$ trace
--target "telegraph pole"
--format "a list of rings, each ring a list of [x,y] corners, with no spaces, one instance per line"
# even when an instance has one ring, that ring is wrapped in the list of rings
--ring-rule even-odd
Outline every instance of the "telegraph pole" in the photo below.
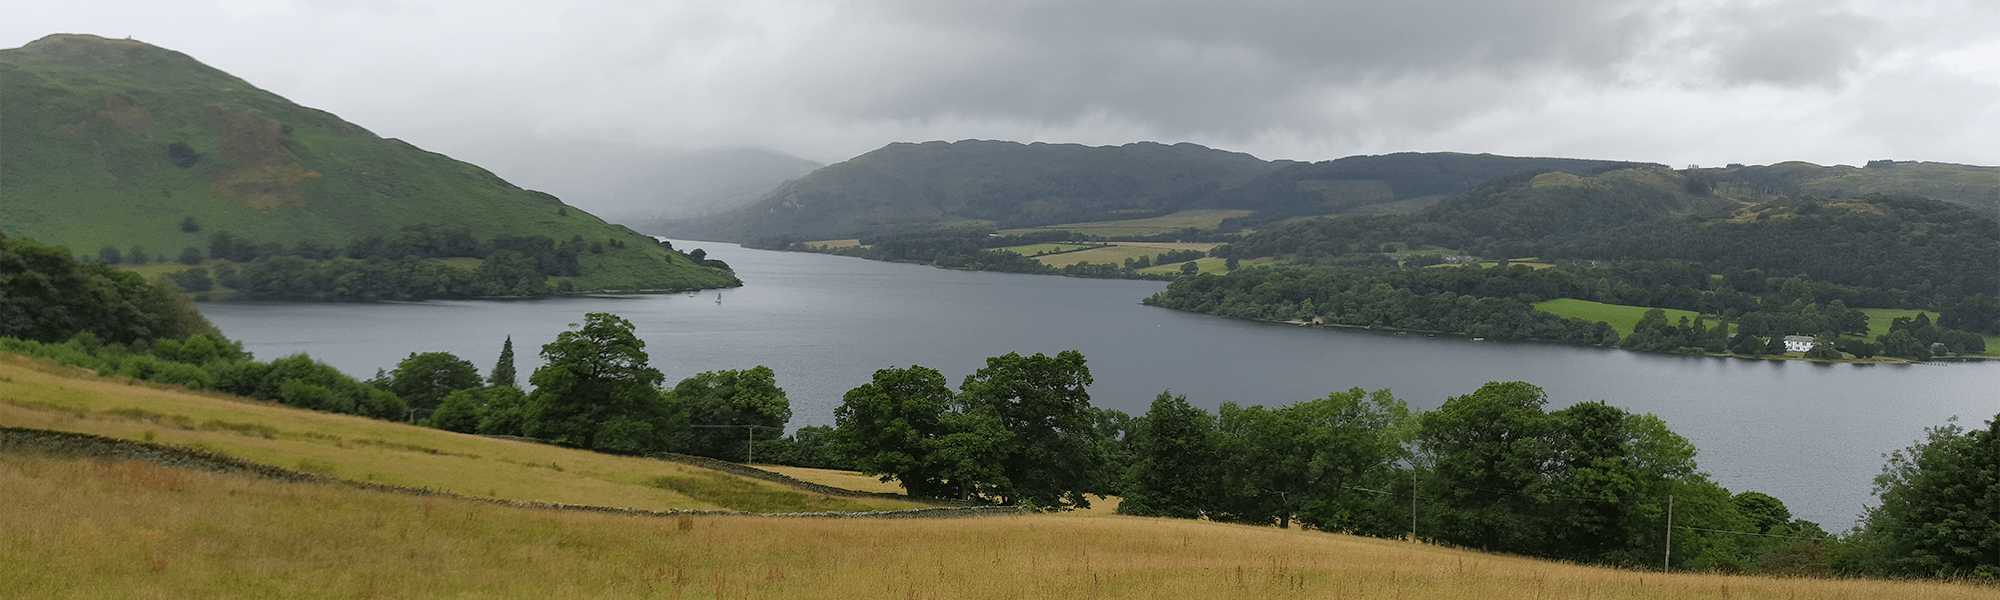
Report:
[[[1670,571],[1671,549],[1671,537],[1674,503],[1675,497],[1670,494],[1669,510],[1667,514],[1665,549],[1663,561],[1663,572]]]

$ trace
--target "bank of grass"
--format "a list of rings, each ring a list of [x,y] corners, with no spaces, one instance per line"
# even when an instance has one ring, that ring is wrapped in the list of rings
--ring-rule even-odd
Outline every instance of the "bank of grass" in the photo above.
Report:
[[[1534,307],[1538,310],[1564,317],[1580,319],[1589,322],[1605,322],[1615,329],[1621,337],[1631,335],[1635,326],[1650,308],[1646,307],[1609,304],[1583,300],[1564,298],[1535,303]],[[1686,317],[1692,321],[1698,315],[1692,311],[1667,309],[1665,313],[1668,323],[1678,323],[1680,318]]]
[[[1171,233],[1189,228],[1204,229],[1215,229],[1226,219],[1254,214],[1254,211],[1241,210],[1209,209],[1181,211],[1158,217],[1122,220],[1075,223],[998,231],[1002,235],[1013,235],[1052,230],[1064,230],[1102,237],[1140,237]]]
[[[1034,257],[1037,261],[1050,266],[1059,268],[1070,265],[1085,262],[1123,266],[1125,260],[1143,257],[1152,257],[1161,253],[1161,249],[1133,246],[1118,245],[1099,247],[1058,254],[1051,254]]]
[[[1319,532],[1097,514],[1011,516],[940,520],[804,519],[729,516],[666,518],[523,509],[462,500],[412,497],[331,485],[291,484],[133,463],[0,454],[0,561],[0,598],[434,598],[1004,598],[1330,598],[1563,599],[1717,598],[1760,599],[1993,598],[1994,587],[1936,582],[1795,579],[1614,570]]]
[[[994,248],[994,250],[1004,251],[1031,257],[1036,257],[1073,252],[1100,247],[1101,245],[1095,244],[1041,243],[1026,245]]]
[[[858,238],[850,238],[846,239],[824,240],[805,242],[801,243],[808,246],[816,246],[824,248],[865,247]]]
[[[1227,273],[1226,258],[1204,257],[1194,261],[1198,269],[1198,273],[1204,273],[1222,275]],[[1138,270],[1142,273],[1155,274],[1180,274],[1185,262],[1154,266]]]
[[[0,352],[0,425],[87,433],[125,439],[201,447],[257,462],[362,481],[435,489],[473,496],[659,510],[720,508],[784,512],[890,510],[925,506],[917,501],[868,498],[827,498],[766,481],[743,479],[742,488],[725,495],[690,488],[684,491],[656,485],[660,477],[707,477],[714,471],[664,461],[601,454],[532,443],[488,438],[352,416],[318,412],[118,378],[105,378]]]

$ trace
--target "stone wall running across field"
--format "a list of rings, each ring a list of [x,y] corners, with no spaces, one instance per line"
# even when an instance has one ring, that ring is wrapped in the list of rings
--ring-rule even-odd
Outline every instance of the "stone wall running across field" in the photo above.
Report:
[[[1020,507],[996,506],[949,506],[887,511],[764,514],[724,510],[709,511],[689,510],[660,511],[468,496],[450,492],[348,480],[247,461],[224,454],[201,449],[144,442],[78,433],[22,428],[0,427],[0,452],[47,454],[62,457],[135,460],[168,466],[228,474],[239,474],[294,483],[340,484],[360,489],[410,495],[454,498],[521,508],[580,511],[662,517],[694,516],[770,516],[804,518],[947,518],[1027,514],[1030,510]],[[799,481],[777,473],[711,459],[674,455],[670,460],[762,479],[770,478],[748,473],[752,471],[849,494],[904,498],[899,495],[852,491]],[[712,467],[700,461],[713,461],[731,468]]]

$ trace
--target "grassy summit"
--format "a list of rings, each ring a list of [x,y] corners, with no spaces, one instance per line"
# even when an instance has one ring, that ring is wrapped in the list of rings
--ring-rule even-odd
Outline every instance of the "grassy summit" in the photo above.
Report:
[[[249,243],[294,246],[304,241],[338,249],[362,237],[390,234],[406,226],[429,225],[461,228],[482,242],[500,235],[549,237],[558,242],[601,242],[606,251],[581,255],[577,289],[644,289],[730,286],[734,280],[657,247],[651,239],[568,206],[551,196],[513,186],[481,168],[372,133],[328,113],[298,105],[179,53],[140,42],[83,35],[52,35],[0,54],[0,177],[0,235],[34,238],[90,257],[101,247],[142,248],[152,257],[171,259],[189,248],[206,251],[215,232],[226,232]]]

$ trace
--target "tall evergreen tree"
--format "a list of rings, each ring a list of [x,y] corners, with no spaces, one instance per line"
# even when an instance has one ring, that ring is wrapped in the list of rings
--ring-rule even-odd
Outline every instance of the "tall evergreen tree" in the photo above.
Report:
[[[489,374],[488,385],[495,386],[518,387],[515,360],[511,336],[508,336],[503,344],[503,348],[496,364]]]

